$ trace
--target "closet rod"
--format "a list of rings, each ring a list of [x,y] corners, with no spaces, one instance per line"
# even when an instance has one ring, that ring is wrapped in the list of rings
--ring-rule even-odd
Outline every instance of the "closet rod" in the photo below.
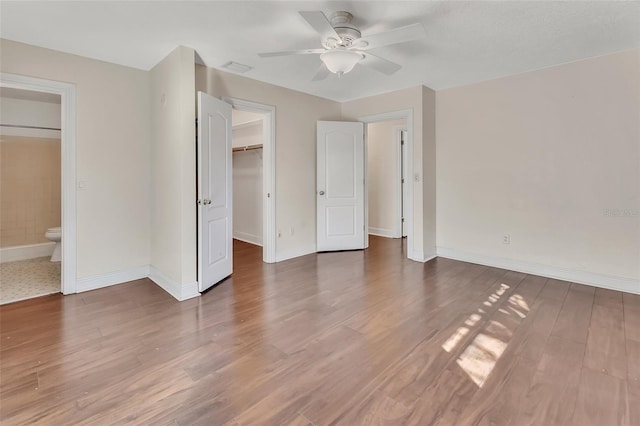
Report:
[[[243,147],[234,147],[232,150],[232,152],[246,151],[251,150],[260,149],[264,148],[262,144],[258,144],[256,145],[251,145]]]
[[[50,130],[61,131],[61,128],[44,127],[36,126],[20,125],[0,124],[0,127],[20,128],[31,129],[46,130]]]

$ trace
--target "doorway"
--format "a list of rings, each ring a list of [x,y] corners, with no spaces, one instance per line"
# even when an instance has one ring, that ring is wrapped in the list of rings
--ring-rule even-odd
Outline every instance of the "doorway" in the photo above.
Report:
[[[3,142],[19,151],[26,147],[17,143],[26,141],[44,161],[44,157],[57,156],[57,164],[47,165],[55,170],[51,176],[11,176],[9,180],[16,178],[23,181],[23,187],[31,178],[40,179],[39,183],[32,182],[50,203],[43,199],[42,209],[32,209],[13,223],[4,224],[16,227],[13,237],[24,237],[21,244],[7,251],[3,250],[0,261],[30,261],[43,258],[49,262],[42,265],[50,266],[58,262],[57,292],[68,294],[76,292],[76,205],[75,182],[76,171],[75,156],[75,85],[5,73],[0,73],[0,90],[14,99],[9,110],[3,107]],[[25,102],[31,102],[31,107],[40,106],[38,117],[31,117],[29,122],[17,117],[24,114]],[[20,197],[37,196],[26,187],[17,190],[14,206],[19,207]],[[30,296],[37,296],[49,293],[54,290],[38,290],[37,285]],[[9,117],[6,112],[16,113],[10,120],[16,123],[4,122]],[[32,265],[29,269],[33,272],[38,269]],[[5,289],[6,279],[4,275],[2,284]],[[21,299],[28,298],[29,294],[23,294]],[[43,209],[50,209],[44,215]]]
[[[390,206],[385,207],[387,217],[392,217],[384,223],[391,224],[384,228],[370,225],[370,211],[369,206],[370,200],[369,179],[366,180],[366,220],[369,233],[378,233],[391,238],[397,238],[406,237],[407,259],[422,261],[416,254],[413,245],[414,238],[413,233],[414,226],[413,219],[413,182],[419,178],[414,176],[413,159],[413,110],[408,109],[361,117],[357,120],[366,124],[365,134],[367,157],[369,156],[369,132],[376,127],[370,127],[379,124],[383,127],[390,127],[393,135],[385,138],[386,142],[385,146],[392,155],[392,163],[387,161],[386,165],[391,163],[395,172],[391,174],[390,181],[384,184],[395,189],[389,190],[392,195],[382,199]],[[368,164],[369,160],[367,158],[367,176],[369,176]],[[397,123],[390,126],[389,123]]]
[[[404,172],[406,168],[404,155],[406,151],[404,146],[407,130],[406,118],[378,121],[367,124],[367,167],[368,217],[368,234],[389,238],[401,238],[406,236],[406,230],[404,214],[406,210],[405,179]]]
[[[263,209],[262,205],[263,173],[263,156],[264,142],[263,128],[265,118],[264,114],[234,109],[232,111],[232,141],[233,219],[233,239],[263,247]]]
[[[276,263],[275,184],[275,107],[267,105],[224,96],[222,100],[232,105],[232,127],[235,136],[232,141],[234,166],[233,171],[234,198],[234,238],[243,241],[262,246],[263,263]],[[257,211],[235,211],[252,205]],[[235,225],[235,220],[239,220],[239,227]],[[239,208],[235,209],[237,199]],[[239,192],[235,187],[238,182]]]

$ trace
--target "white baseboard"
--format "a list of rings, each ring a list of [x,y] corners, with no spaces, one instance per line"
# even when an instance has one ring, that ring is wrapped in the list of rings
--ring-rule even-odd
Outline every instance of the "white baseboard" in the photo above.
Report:
[[[153,266],[150,266],[148,277],[155,283],[180,302],[200,295],[198,288],[197,282],[195,282],[183,285],[170,279]]]
[[[139,279],[146,278],[149,274],[149,266],[147,265],[120,271],[97,275],[85,278],[81,278],[77,280],[76,290],[78,293],[97,289],[127,282]]]
[[[262,246],[262,237],[260,236],[255,235],[238,231],[234,231],[233,234],[233,238],[241,241],[260,246]]]
[[[437,257],[437,255],[433,253],[426,255],[424,252],[420,251],[413,250],[408,256],[410,260],[412,260],[420,262],[425,263]]]
[[[629,293],[640,294],[640,280],[613,276],[585,271],[573,270],[518,260],[508,259],[488,256],[472,253],[468,253],[445,247],[437,247],[437,255],[441,257],[510,270],[556,279]]]
[[[298,257],[314,253],[316,253],[316,247],[315,245],[309,246],[291,249],[283,251],[276,251],[276,262],[278,262]]]
[[[48,242],[44,243],[0,248],[0,263],[31,259],[41,257],[51,256],[55,247],[55,242]]]
[[[394,231],[393,230],[370,227],[368,228],[368,232],[371,236],[372,235],[389,238],[399,238],[394,235]]]

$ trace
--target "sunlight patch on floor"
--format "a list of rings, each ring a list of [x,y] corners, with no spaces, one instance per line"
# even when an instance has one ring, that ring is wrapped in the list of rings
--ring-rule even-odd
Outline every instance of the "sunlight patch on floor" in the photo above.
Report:
[[[474,339],[457,360],[457,364],[463,369],[478,387],[482,387],[482,385],[493,369],[496,363],[506,348],[507,344],[497,338],[480,333]]]
[[[499,321],[491,320],[485,326],[466,347],[457,360],[458,365],[478,387],[482,386],[493,370],[497,362],[505,351],[512,336],[512,331]],[[441,347],[447,352],[452,352],[481,320],[486,311],[481,307],[464,321],[464,326],[459,327],[447,340]],[[496,310],[503,315],[510,316],[515,315],[520,319],[524,319],[531,309],[525,299],[519,294],[514,294],[509,297],[506,303]],[[510,287],[506,284],[502,283],[497,291],[491,294],[482,304],[485,306],[490,307],[499,302],[502,297]]]

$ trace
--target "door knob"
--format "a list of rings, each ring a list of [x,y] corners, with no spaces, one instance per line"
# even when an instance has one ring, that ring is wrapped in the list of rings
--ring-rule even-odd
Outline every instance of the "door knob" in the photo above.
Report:
[[[209,199],[205,199],[204,202],[205,205],[209,205],[213,202]]]
[[[321,190],[320,192],[319,190],[319,195],[324,195],[325,193],[325,192]]]

